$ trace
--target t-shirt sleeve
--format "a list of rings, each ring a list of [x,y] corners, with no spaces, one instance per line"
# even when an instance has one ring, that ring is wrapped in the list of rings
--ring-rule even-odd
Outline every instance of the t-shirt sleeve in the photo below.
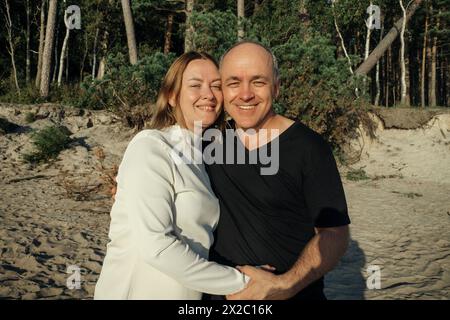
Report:
[[[314,222],[315,227],[322,228],[342,226],[350,224],[344,190],[338,170],[330,147],[327,142],[317,135],[308,142],[308,146],[305,148],[308,152],[305,154],[303,166],[302,181],[304,196],[308,210]]]
[[[143,136],[132,141],[126,151],[119,172],[119,183],[123,183],[122,195],[115,201],[124,201],[127,209],[133,234],[134,245],[141,259],[153,267],[175,279],[186,287],[197,291],[220,295],[224,295],[234,293],[244,288],[248,278],[241,273],[237,269],[209,261],[192,250],[190,246],[177,237],[174,231],[174,180],[172,167],[173,161],[159,139]]]

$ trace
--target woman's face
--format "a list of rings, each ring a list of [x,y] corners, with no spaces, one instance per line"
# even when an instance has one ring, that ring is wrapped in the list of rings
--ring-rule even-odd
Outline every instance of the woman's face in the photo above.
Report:
[[[179,106],[186,125],[188,129],[193,131],[195,122],[201,122],[201,127],[206,128],[212,125],[216,120],[221,112],[223,100],[221,85],[220,75],[218,70],[214,63],[209,60],[202,59],[198,59],[190,62],[187,66],[183,74],[181,88],[179,96]],[[169,102],[173,106],[177,105],[172,97]]]

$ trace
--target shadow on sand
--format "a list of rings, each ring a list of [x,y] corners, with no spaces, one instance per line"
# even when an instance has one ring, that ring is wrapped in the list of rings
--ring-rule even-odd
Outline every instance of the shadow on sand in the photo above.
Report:
[[[364,270],[366,259],[364,253],[355,240],[351,239],[350,242],[349,247],[346,253],[341,259],[338,265],[329,273],[325,276],[325,293],[328,299],[333,300],[362,300],[366,297],[364,295],[366,288],[365,268]]]

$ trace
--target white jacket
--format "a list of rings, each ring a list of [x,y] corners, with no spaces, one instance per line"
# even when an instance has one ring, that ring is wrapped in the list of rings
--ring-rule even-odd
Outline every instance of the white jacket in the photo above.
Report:
[[[187,164],[173,152],[178,149],[202,151],[195,144],[198,138],[191,132],[176,125],[163,130],[144,130],[137,134],[128,145],[118,172],[117,180],[118,187],[111,213],[111,221],[109,235],[110,240],[99,279],[96,285],[94,299],[201,299],[201,292],[224,295],[242,290],[249,279],[234,268],[208,261],[208,251],[213,242],[213,231],[217,224],[219,216],[219,204],[211,189],[209,180],[203,164]]]

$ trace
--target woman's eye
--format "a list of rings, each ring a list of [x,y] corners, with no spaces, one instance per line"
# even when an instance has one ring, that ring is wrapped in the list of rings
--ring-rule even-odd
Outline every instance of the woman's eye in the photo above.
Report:
[[[199,88],[202,86],[200,84],[196,84],[195,85],[191,85],[189,86],[195,88]]]
[[[212,88],[220,90],[221,89],[221,85],[213,85]]]

